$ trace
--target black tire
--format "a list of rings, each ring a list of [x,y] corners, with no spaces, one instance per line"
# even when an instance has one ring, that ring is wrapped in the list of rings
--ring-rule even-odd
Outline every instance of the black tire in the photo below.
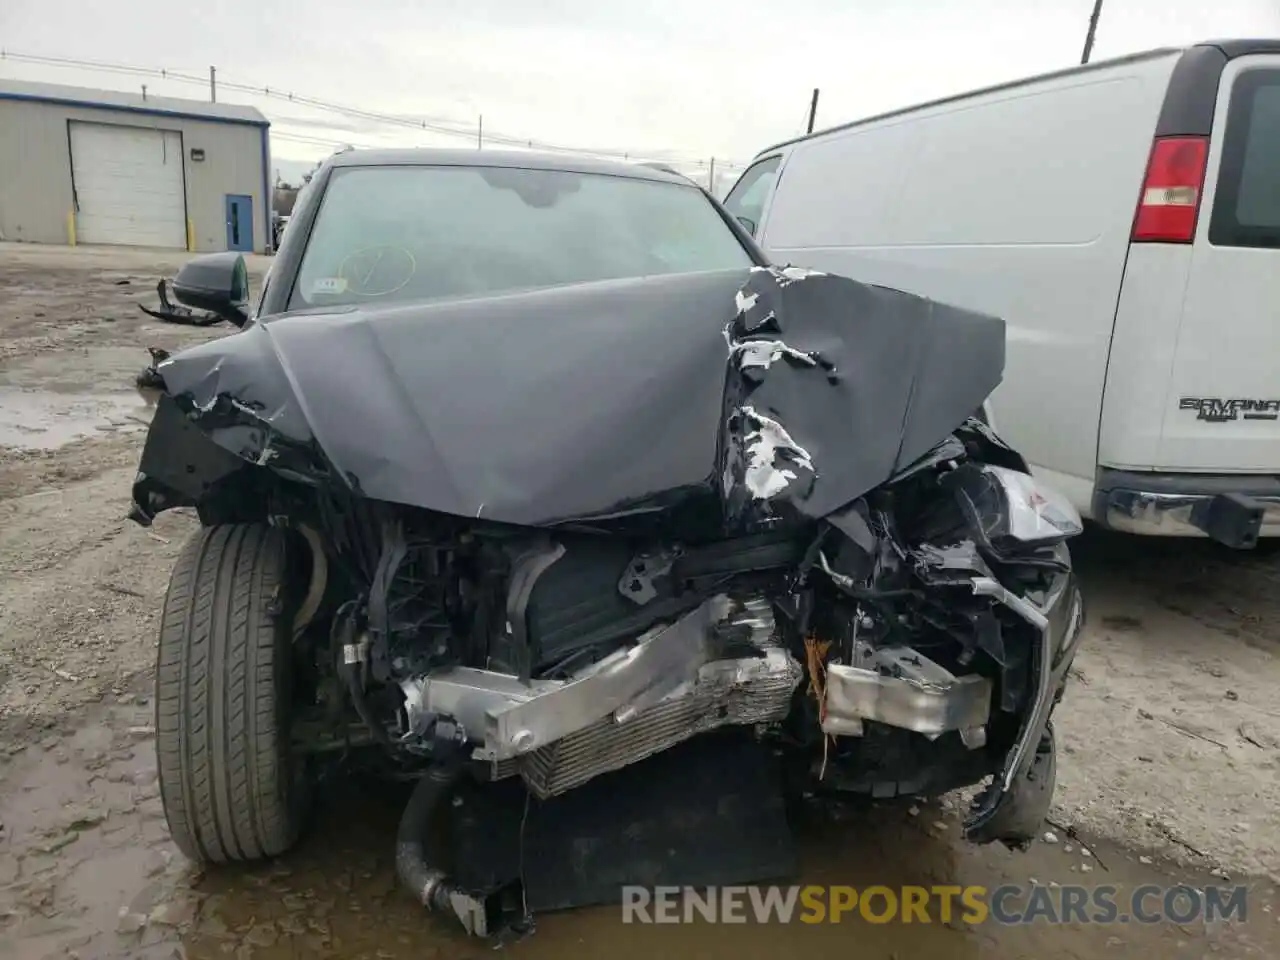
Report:
[[[161,799],[173,841],[188,858],[201,862],[253,861],[281,854],[296,842],[311,801],[302,765],[290,756],[290,633],[287,612],[292,608],[286,537],[281,531],[259,524],[204,527],[185,544],[172,572],[163,608],[156,677],[156,743]]]

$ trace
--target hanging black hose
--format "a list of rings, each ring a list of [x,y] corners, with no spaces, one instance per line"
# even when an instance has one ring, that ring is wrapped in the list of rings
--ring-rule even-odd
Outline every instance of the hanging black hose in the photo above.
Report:
[[[461,776],[461,769],[455,765],[436,764],[429,768],[417,783],[400,822],[396,842],[396,872],[401,882],[421,904],[432,910],[448,911],[450,886],[445,870],[431,865],[427,858],[427,838],[431,824],[452,793]]]
[[[433,755],[436,761],[418,781],[400,822],[397,835],[395,860],[397,875],[402,885],[429,911],[453,914],[471,935],[486,936],[498,932],[501,916],[500,897],[475,897],[452,882],[447,872],[430,861],[427,851],[428,837],[433,821],[449,801],[462,775],[462,754],[465,744],[460,728],[446,720],[437,720],[433,730]]]

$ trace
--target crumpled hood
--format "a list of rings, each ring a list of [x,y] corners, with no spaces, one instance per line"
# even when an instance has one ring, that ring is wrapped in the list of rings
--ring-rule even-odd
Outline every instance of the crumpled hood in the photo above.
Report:
[[[157,367],[169,394],[200,431],[241,459],[313,480],[340,483],[366,497],[494,521],[539,525],[669,510],[701,500],[719,504],[726,526],[741,529],[791,516],[823,517],[851,501],[925,453],[978,408],[1000,380],[1004,357],[1004,322],[887,289],[804,270],[756,269],[593,283],[482,298],[281,316],[176,354]]]

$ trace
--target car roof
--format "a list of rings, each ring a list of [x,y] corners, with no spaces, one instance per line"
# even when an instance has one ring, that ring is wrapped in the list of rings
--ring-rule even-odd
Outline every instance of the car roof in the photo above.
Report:
[[[689,186],[693,181],[677,173],[638,163],[597,159],[580,156],[538,152],[434,148],[350,150],[333,155],[326,162],[335,167],[404,166],[417,165],[475,167],[496,167],[543,170],[606,175]]]

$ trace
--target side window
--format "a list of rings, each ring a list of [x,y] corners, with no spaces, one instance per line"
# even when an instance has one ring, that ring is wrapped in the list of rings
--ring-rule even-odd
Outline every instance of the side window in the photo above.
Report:
[[[1236,78],[1231,95],[1218,182],[1210,224],[1209,239],[1212,245],[1280,249],[1280,69],[1244,71]]]
[[[724,206],[754,236],[759,228],[764,205],[774,182],[781,160],[781,155],[776,155],[757,162],[746,170],[725,199]]]

